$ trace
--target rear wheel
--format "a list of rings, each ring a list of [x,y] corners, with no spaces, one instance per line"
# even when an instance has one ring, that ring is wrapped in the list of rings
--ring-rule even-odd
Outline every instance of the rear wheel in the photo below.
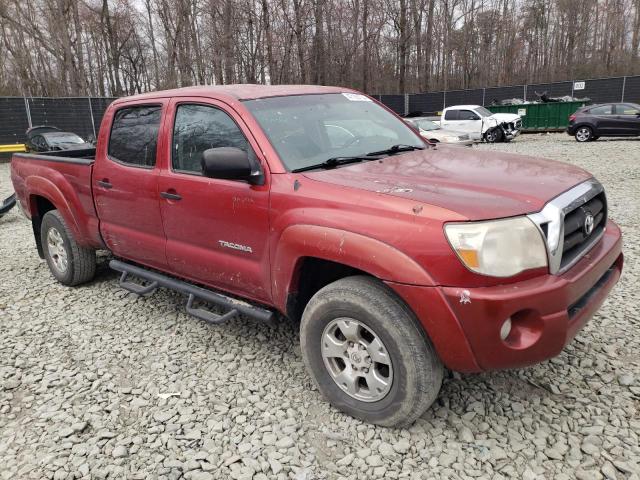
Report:
[[[350,415],[368,422],[384,426],[404,426],[412,423],[433,403],[440,389],[443,376],[443,367],[434,348],[411,311],[388,287],[375,279],[363,276],[355,276],[339,280],[323,288],[314,295],[307,305],[302,318],[300,339],[303,356],[307,367],[320,391],[336,407]]]
[[[89,281],[95,276],[96,266],[96,255],[95,250],[78,245],[64,219],[57,210],[51,210],[44,215],[41,226],[41,239],[44,255],[52,275],[61,283],[70,286],[74,286]]]
[[[585,126],[581,126],[576,130],[575,137],[576,140],[581,143],[593,140],[594,138],[593,129],[592,131],[591,127]]]

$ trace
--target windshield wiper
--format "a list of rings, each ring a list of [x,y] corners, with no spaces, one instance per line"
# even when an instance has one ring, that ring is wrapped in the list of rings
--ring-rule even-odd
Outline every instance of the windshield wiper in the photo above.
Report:
[[[362,161],[375,160],[376,155],[372,154],[365,154],[367,155],[351,156],[347,156],[333,157],[326,160],[320,163],[291,170],[295,173],[316,169],[319,168],[323,168],[327,169],[334,168],[338,166],[357,162]]]
[[[396,144],[384,150],[367,153],[366,156],[370,156],[389,155],[402,152],[417,150],[422,150],[426,147],[422,147],[405,144]]]

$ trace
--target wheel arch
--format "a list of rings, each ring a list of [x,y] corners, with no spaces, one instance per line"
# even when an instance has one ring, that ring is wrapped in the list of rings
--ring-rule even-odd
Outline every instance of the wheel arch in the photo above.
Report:
[[[311,225],[294,225],[285,230],[276,244],[276,249],[272,256],[272,292],[275,305],[292,318],[298,318],[308,301],[315,292],[327,284],[344,277],[354,275],[367,275],[381,280],[418,285],[434,285],[433,280],[425,270],[406,254],[383,242],[357,233],[326,227]]]
[[[41,237],[41,226],[44,215],[48,212],[57,209],[54,203],[48,197],[34,194],[29,196],[29,205],[31,216],[32,229],[34,234],[35,241],[39,257],[44,259],[44,252]]]
[[[83,209],[82,203],[78,197],[78,194],[71,185],[65,184],[59,185],[46,178],[37,176],[31,176],[26,180],[27,203],[38,248],[39,255],[42,255],[39,235],[42,218],[47,212],[54,209],[59,211],[70,229],[79,245],[95,248],[101,248],[101,241],[96,239],[97,229],[97,218],[93,217],[93,223],[89,215]],[[90,231],[91,226],[95,226],[95,234]]]

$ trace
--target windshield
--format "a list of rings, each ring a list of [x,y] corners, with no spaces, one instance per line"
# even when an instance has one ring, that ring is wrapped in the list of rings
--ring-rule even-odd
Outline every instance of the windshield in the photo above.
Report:
[[[275,97],[244,101],[244,103],[257,120],[288,170],[297,170],[323,162],[331,158],[364,155],[370,152],[384,150],[399,144],[422,148],[426,145],[415,132],[402,121],[364,95],[349,93],[337,93]]]
[[[427,131],[436,130],[442,128],[430,120],[422,119],[416,119],[411,121],[422,130]]]
[[[55,146],[65,144],[81,144],[85,143],[83,139],[77,135],[73,133],[67,132],[56,132],[54,133],[47,133],[43,134],[47,141],[51,146]]]
[[[481,106],[474,109],[479,115],[483,117],[487,117],[493,115],[493,113],[484,107]]]

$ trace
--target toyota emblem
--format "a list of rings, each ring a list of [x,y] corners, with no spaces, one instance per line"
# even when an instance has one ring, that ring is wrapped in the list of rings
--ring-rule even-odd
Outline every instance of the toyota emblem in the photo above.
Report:
[[[592,214],[591,213],[587,213],[587,214],[584,221],[583,229],[586,236],[589,236],[592,232],[594,228],[594,218]]]

